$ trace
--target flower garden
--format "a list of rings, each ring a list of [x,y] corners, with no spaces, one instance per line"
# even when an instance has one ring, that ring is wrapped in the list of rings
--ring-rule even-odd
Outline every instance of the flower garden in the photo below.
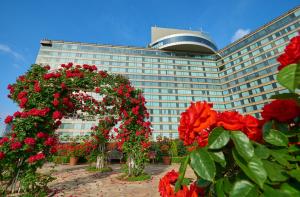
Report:
[[[60,164],[69,163],[74,166],[78,163],[89,163],[87,170],[99,173],[107,173],[113,170],[110,166],[109,159],[118,159],[121,164],[123,174],[118,178],[124,183],[134,181],[146,181],[152,178],[150,174],[145,172],[145,168],[151,163],[152,167],[161,162],[165,164],[180,163],[179,169],[169,171],[161,177],[156,186],[160,196],[166,197],[185,196],[189,197],[204,196],[300,196],[300,171],[299,167],[300,157],[300,99],[299,95],[300,83],[300,35],[293,38],[282,55],[278,58],[279,64],[277,78],[278,83],[289,90],[289,93],[275,95],[271,97],[272,101],[264,106],[261,113],[262,120],[249,115],[242,115],[234,111],[217,112],[213,108],[213,104],[202,101],[191,103],[187,110],[181,114],[178,130],[180,139],[172,140],[165,138],[159,138],[154,142],[150,142],[151,130],[151,124],[148,120],[149,114],[145,106],[146,102],[141,91],[134,88],[128,79],[120,75],[109,74],[105,71],[97,71],[96,66],[84,65],[63,64],[59,70],[53,70],[48,66],[33,65],[25,75],[19,77],[14,84],[7,86],[10,92],[9,96],[21,109],[5,119],[5,123],[11,125],[12,131],[0,140],[0,192],[2,196],[10,195],[29,196],[47,196],[50,191],[47,185],[56,178],[39,172],[41,168],[50,162]],[[92,135],[87,139],[80,141],[76,140],[65,143],[59,141],[55,131],[61,123],[61,119],[75,112],[79,112],[84,115],[92,115],[99,120],[98,125],[92,128]],[[102,99],[98,101],[87,93],[94,92],[100,94]],[[194,177],[186,176],[187,169],[194,173]]]

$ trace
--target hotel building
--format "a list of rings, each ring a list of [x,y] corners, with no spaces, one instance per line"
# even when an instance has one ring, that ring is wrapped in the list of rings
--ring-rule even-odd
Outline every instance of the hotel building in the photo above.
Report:
[[[287,91],[276,82],[276,75],[278,64],[276,59],[284,50],[290,39],[296,35],[300,28],[300,7],[298,6],[222,49],[218,49],[216,45],[208,35],[202,32],[155,27],[151,28],[151,43],[145,48],[137,47],[110,45],[52,40],[42,40],[36,62],[37,64],[48,65],[55,69],[63,63],[73,62],[77,64],[88,64],[95,65],[101,70],[107,70],[108,72],[121,74],[129,78],[134,86],[143,90],[147,102],[147,107],[151,115],[150,119],[152,123],[154,140],[158,135],[174,138],[178,137],[177,129],[180,115],[189,105],[191,101],[206,101],[214,103],[214,109],[221,111],[226,110],[236,110],[243,114],[250,114],[258,117],[262,107],[273,94]],[[81,120],[65,119],[61,127],[58,131],[60,134],[73,136],[86,134],[95,122]]]

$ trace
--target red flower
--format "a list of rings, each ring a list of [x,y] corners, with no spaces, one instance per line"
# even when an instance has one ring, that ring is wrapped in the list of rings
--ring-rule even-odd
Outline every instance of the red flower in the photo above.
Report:
[[[9,140],[10,139],[6,137],[2,137],[4,138],[0,139],[0,146],[3,145],[3,144],[8,142]]]
[[[205,192],[204,189],[197,187],[195,182],[192,184],[191,185],[189,190],[187,186],[182,186],[182,189],[175,193],[174,189],[174,185],[178,178],[179,174],[173,170],[172,171],[167,173],[164,177],[161,178],[159,184],[159,188],[160,196],[165,197],[198,197],[198,193],[200,197],[201,196],[204,196]]]
[[[39,160],[41,160],[45,158],[45,155],[43,153],[39,153],[36,155],[30,156],[28,160],[28,163],[33,163]]]
[[[242,130],[248,137],[250,139],[254,141],[260,141],[262,138],[262,133],[260,121],[254,117],[250,115],[247,115],[243,117],[244,127]]]
[[[295,100],[291,99],[288,99],[284,100],[275,100],[268,104],[264,106],[262,110],[263,110],[261,114],[264,120],[264,121],[275,120],[280,121],[278,122],[290,123],[295,118],[300,115],[300,108]]]
[[[26,138],[24,141],[24,143],[28,145],[33,145],[31,146],[35,145],[36,142],[34,138]]]
[[[27,96],[28,93],[24,91],[23,91],[19,93],[17,97],[19,100]]]
[[[48,65],[47,65],[43,67],[47,70],[50,70],[50,66]]]
[[[181,139],[183,140],[185,145],[189,145],[193,143],[197,137],[198,136],[203,136],[204,133],[209,132],[211,128],[216,122],[217,116],[216,112],[212,109],[212,105],[209,104],[205,102],[198,102],[194,103],[191,103],[191,105],[186,111],[181,114],[180,124],[178,128],[179,134]]]
[[[61,87],[62,89],[66,89],[66,87],[65,83],[61,83]]]
[[[19,106],[22,108],[24,108],[28,100],[25,96],[24,98],[22,98],[21,97]]]
[[[57,99],[58,97],[59,99],[60,95],[59,93],[55,93],[54,92],[53,97]]]
[[[0,152],[0,160],[1,160],[5,157],[5,153],[4,152]]]
[[[48,135],[42,132],[38,132],[37,134],[37,138],[46,138],[47,136]]]
[[[53,106],[55,106],[55,107],[59,105],[59,101],[56,99],[55,98],[52,102]]]
[[[4,121],[7,125],[8,124],[12,122],[13,118],[13,116],[7,116]]]
[[[18,142],[13,142],[10,147],[11,147],[12,150],[20,149],[22,146],[22,144],[21,143],[17,141]]]
[[[132,108],[132,112],[134,115],[138,115],[139,113],[139,106],[135,106],[137,107]]]
[[[48,146],[52,146],[56,144],[56,139],[52,137],[51,137],[47,138],[47,139],[44,143],[44,145]]]
[[[18,111],[14,113],[13,116],[16,117],[20,117],[22,113]]]
[[[218,114],[218,119],[217,126],[222,126],[224,129],[234,131],[242,130],[244,125],[243,120],[243,116],[237,112],[235,111],[225,111]]]
[[[167,177],[168,181],[171,183],[175,183],[177,180],[179,176],[179,173],[177,172],[174,171],[176,170],[173,170],[169,172],[164,176]]]
[[[291,39],[290,43],[286,46],[285,51],[286,52],[277,58],[279,59],[277,59],[280,63],[281,64],[278,68],[278,70],[280,70],[288,65],[296,63],[294,64],[296,64],[300,62],[300,35],[297,36]]]
[[[53,113],[52,117],[55,121],[55,119],[61,119],[62,117],[62,113],[60,111],[56,111],[54,112]]]
[[[40,92],[41,90],[38,80],[36,83],[35,81],[34,88],[35,92]]]
[[[95,90],[96,93],[99,93],[100,92],[100,88],[98,87],[96,87]]]

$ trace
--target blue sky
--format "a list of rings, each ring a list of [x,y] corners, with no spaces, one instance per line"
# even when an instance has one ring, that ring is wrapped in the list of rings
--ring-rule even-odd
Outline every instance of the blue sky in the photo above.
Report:
[[[0,112],[1,124],[6,115],[13,113],[17,108],[7,97],[8,92],[6,88],[9,83],[13,83],[18,76],[24,73],[35,60],[39,47],[39,41],[44,38],[60,40],[136,46],[146,46],[150,41],[150,30],[151,26],[202,30],[210,34],[220,49],[225,46],[234,39],[265,24],[278,16],[300,4],[300,0],[209,0],[185,0],[146,0],[109,0],[105,1],[97,0],[54,0],[48,1],[34,0],[0,0],[0,64],[1,68],[0,77]]]

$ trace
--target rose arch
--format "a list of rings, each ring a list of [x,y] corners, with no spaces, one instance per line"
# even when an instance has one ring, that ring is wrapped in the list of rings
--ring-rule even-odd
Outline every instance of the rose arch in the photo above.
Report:
[[[55,146],[58,141],[55,132],[61,123],[61,119],[75,113],[94,115],[98,121],[98,125],[93,128],[93,136],[100,150],[106,140],[112,137],[117,141],[119,146],[127,156],[128,160],[128,176],[136,176],[143,173],[144,165],[151,132],[148,112],[145,106],[145,100],[141,91],[136,89],[131,85],[129,80],[121,75],[109,74],[105,71],[97,71],[97,66],[84,65],[83,66],[70,64],[62,64],[60,69],[54,70],[50,70],[49,66],[32,65],[29,71],[24,75],[19,77],[14,84],[7,86],[10,91],[9,97],[18,104],[21,109],[5,119],[5,123],[10,125],[12,131],[0,140],[0,167],[1,184],[5,185],[4,190],[12,192],[18,189],[24,191],[38,188],[37,181],[39,174],[35,172],[39,169],[55,151]],[[91,92],[99,94],[99,99],[92,98]],[[114,131],[114,136],[111,135],[110,131]]]

